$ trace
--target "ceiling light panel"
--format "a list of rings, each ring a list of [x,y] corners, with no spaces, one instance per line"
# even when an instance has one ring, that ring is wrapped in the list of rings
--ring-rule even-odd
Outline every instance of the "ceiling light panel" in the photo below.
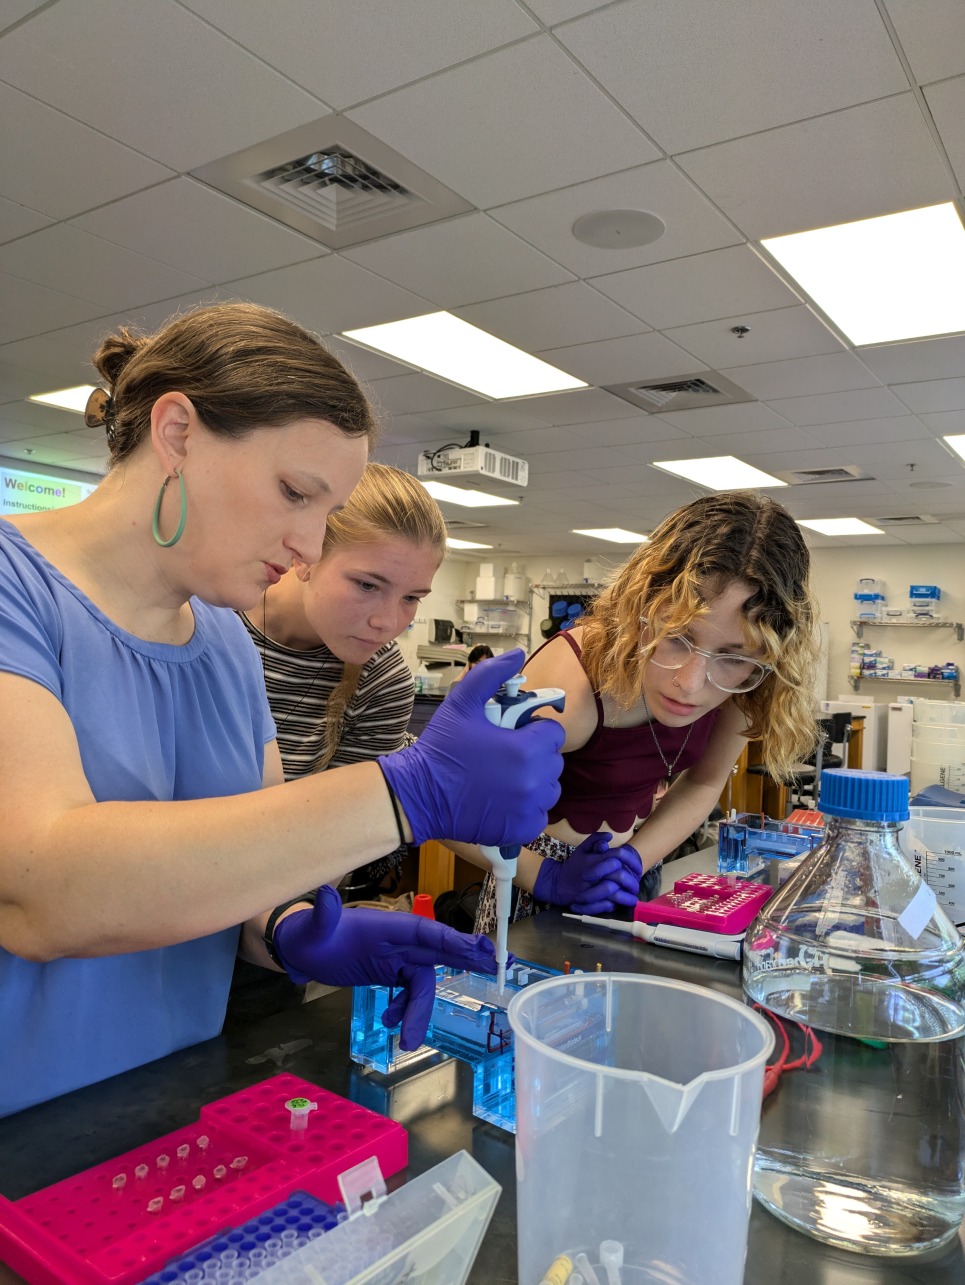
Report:
[[[494,399],[520,398],[589,387],[583,382],[447,312],[437,312],[404,320],[347,331],[341,337],[368,349],[387,355],[414,368],[486,397]]]
[[[446,542],[448,548],[456,550],[481,549],[488,549],[493,547],[491,545],[449,537]]]
[[[473,508],[513,505],[518,505],[518,501],[507,497],[503,497],[472,489],[463,489],[435,481],[425,481],[421,484],[433,498],[440,502],[451,503]]]
[[[647,542],[648,536],[619,528],[600,528],[598,529],[574,529],[571,533],[621,544],[632,544],[637,545]]]
[[[761,241],[762,245],[854,345],[878,344],[965,331],[965,230],[954,204],[947,203]]]
[[[29,401],[52,406],[78,413],[83,413],[90,395],[94,390],[94,386],[88,385],[83,385],[32,395],[28,399]]]
[[[884,533],[881,529],[854,517],[805,520],[798,520],[798,524],[824,535],[835,536],[880,535]]]
[[[745,463],[733,456],[724,456],[682,460],[653,461],[652,467],[696,483],[712,491],[724,491],[736,489],[758,489],[784,487],[787,483]]]

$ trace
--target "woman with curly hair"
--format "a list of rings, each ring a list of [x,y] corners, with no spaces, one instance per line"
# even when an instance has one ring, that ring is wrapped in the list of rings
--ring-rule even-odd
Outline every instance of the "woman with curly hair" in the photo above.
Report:
[[[566,732],[561,797],[549,814],[549,826],[520,853],[513,919],[530,914],[540,903],[569,906],[583,913],[605,913],[658,893],[661,861],[709,817],[746,742],[759,741],[765,771],[777,780],[788,779],[794,766],[813,749],[816,739],[813,674],[816,655],[815,606],[808,582],[810,558],[798,526],[781,504],[753,492],[732,492],[700,498],[670,514],[618,570],[577,626],[554,637],[532,655],[524,668],[528,687],[560,686],[567,693],[564,713],[543,712],[561,722]],[[489,877],[480,900],[477,930],[490,932],[495,922],[494,889]]]

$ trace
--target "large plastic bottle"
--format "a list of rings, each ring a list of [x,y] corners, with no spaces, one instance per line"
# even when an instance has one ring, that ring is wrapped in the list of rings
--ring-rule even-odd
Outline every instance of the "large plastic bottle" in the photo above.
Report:
[[[939,1246],[956,1235],[965,1210],[965,943],[899,846],[900,823],[908,817],[908,780],[904,777],[842,769],[821,774],[821,809],[827,819],[827,836],[785,885],[763,907],[744,940],[743,985],[747,997],[775,1015],[791,1039],[788,1061],[810,1063],[784,1072],[764,1103],[754,1173],[754,1195],[777,1217],[812,1236],[845,1249],[879,1255],[911,1255]]]

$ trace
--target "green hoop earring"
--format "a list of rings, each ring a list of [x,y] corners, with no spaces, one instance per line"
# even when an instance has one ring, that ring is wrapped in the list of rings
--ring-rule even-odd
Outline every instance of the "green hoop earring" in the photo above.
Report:
[[[185,484],[181,472],[176,469],[174,475],[178,479],[180,490],[180,509],[179,520],[175,531],[171,538],[167,540],[162,539],[159,530],[159,521],[161,506],[165,490],[171,477],[165,477],[160,489],[154,509],[152,519],[152,535],[157,545],[163,548],[170,548],[177,544],[185,531],[187,512],[187,501]]]

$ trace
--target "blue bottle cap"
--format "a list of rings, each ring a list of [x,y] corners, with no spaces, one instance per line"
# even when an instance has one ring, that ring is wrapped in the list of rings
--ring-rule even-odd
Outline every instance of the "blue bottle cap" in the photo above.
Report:
[[[909,819],[909,778],[882,772],[838,768],[823,770],[820,781],[819,808],[823,814],[861,820],[896,822]]]

